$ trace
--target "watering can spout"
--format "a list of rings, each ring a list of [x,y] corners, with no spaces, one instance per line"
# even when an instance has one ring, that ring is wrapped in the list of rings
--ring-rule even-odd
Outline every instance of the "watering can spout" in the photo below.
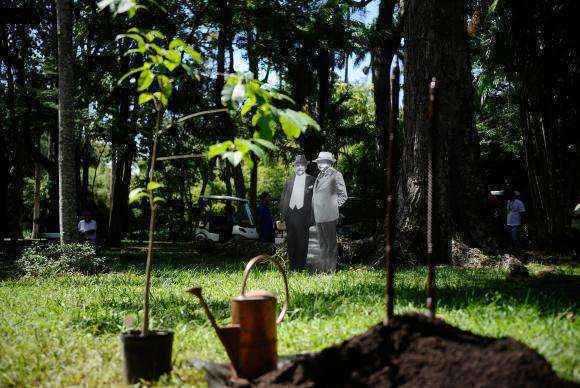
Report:
[[[204,311],[222,344],[223,345],[230,360],[235,369],[238,364],[238,356],[240,325],[232,324],[223,327],[219,327],[215,319],[202,295],[202,289],[199,287],[193,287],[187,290],[187,292],[198,298],[204,310]]]

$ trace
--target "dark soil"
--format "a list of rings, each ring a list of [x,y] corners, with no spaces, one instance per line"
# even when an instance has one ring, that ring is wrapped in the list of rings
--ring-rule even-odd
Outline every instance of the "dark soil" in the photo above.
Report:
[[[312,354],[300,355],[292,361],[254,381],[252,385],[263,387],[387,387],[394,386],[449,387],[576,387],[580,385],[559,379],[545,358],[527,346],[511,338],[498,339],[479,336],[466,331],[462,331],[439,320],[433,323],[424,316],[406,315],[399,317],[389,325],[376,325],[363,334],[354,337],[340,344]]]

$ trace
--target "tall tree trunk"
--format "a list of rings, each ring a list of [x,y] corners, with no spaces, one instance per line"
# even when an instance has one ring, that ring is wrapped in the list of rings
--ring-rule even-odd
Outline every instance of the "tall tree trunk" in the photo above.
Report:
[[[41,176],[41,172],[39,164],[35,162],[34,171],[34,176],[35,184],[34,193],[33,216],[32,239],[38,239],[40,230],[39,226],[40,212],[40,196]]]
[[[331,86],[330,74],[331,68],[331,54],[327,48],[321,48],[319,53],[318,64],[319,89],[318,102],[318,121],[322,129],[324,129],[329,118],[329,114]]]
[[[534,240],[541,246],[560,247],[565,241],[571,218],[571,210],[575,203],[574,198],[580,164],[577,152],[569,152],[569,145],[577,144],[578,102],[578,77],[579,53],[572,42],[576,19],[570,19],[570,15],[578,15],[572,11],[578,4],[573,1],[557,1],[538,0],[522,3],[516,2],[512,4],[512,24],[515,53],[515,69],[519,88],[520,112],[525,161],[532,204],[528,206],[533,227],[530,231]]]
[[[457,0],[442,2],[431,0],[411,0],[405,3],[405,91],[404,96],[405,136],[401,161],[402,166],[401,219],[401,228],[412,232],[419,246],[425,247],[426,187],[425,173],[428,148],[428,133],[430,126],[426,112],[429,86],[432,76],[438,80],[438,113],[436,131],[433,135],[433,167],[434,171],[433,222],[433,249],[435,260],[446,262],[450,259],[450,239],[455,233],[472,239],[481,226],[481,214],[484,197],[477,173],[478,150],[473,121],[471,67],[467,41],[464,2]]]
[[[399,48],[400,38],[399,34],[393,33],[394,25],[393,21],[395,1],[391,0],[381,0],[379,7],[379,13],[375,25],[375,40],[376,44],[372,49],[372,66],[373,92],[375,107],[375,121],[378,131],[382,135],[379,142],[379,155],[383,164],[385,157],[385,147],[387,135],[389,116],[390,74],[391,65],[395,51]]]
[[[9,188],[9,210],[10,214],[8,221],[10,228],[10,233],[13,238],[22,238],[22,232],[21,225],[23,209],[24,170],[27,160],[24,141],[30,138],[30,102],[27,90],[26,70],[25,62],[28,58],[29,40],[28,30],[23,24],[16,27],[12,42],[19,49],[15,53],[12,69],[9,73],[8,85],[9,89],[13,88],[11,94],[12,102],[9,109],[14,109],[11,115],[13,119],[10,130],[11,138],[11,148],[13,149],[11,165],[11,176]]]
[[[82,177],[80,190],[81,194],[81,209],[86,209],[89,205],[89,180],[90,158],[90,148],[91,150],[90,141],[90,136],[85,133],[85,137],[82,151],[81,162]]]
[[[111,156],[112,164],[109,203],[108,243],[112,246],[119,246],[120,242],[127,231],[128,210],[129,190],[131,178],[131,167],[133,160],[133,140],[129,133],[129,115],[130,95],[129,91],[125,86],[119,89],[117,97],[118,101],[118,114],[116,124],[112,129],[111,136],[112,145],[111,150]],[[120,73],[123,74],[129,70],[129,62],[120,49],[119,59],[120,63]]]
[[[59,214],[61,239],[62,243],[74,241],[76,236],[76,215],[77,203],[75,182],[76,170],[75,156],[76,142],[74,128],[74,78],[73,71],[74,55],[72,33],[73,25],[72,0],[57,0],[58,50],[59,94],[59,156],[58,160],[59,170]]]
[[[47,222],[46,228],[48,232],[57,232],[59,229],[59,177],[58,168],[48,169],[48,179],[47,183],[48,193],[48,213],[46,218]],[[59,144],[59,129],[57,125],[49,129],[49,160],[58,166]]]

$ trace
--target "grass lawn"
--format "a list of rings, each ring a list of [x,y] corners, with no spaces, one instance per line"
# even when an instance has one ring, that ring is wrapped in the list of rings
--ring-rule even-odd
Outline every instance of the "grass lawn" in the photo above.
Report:
[[[51,278],[18,279],[5,276],[0,282],[0,386],[59,385],[118,385],[123,383],[121,350],[118,336],[127,315],[139,316],[144,268],[142,260],[119,264],[112,273],[95,276],[70,275]],[[578,309],[576,285],[580,270],[561,266],[562,277],[559,281],[516,283],[505,280],[505,273],[499,270],[469,270],[442,266],[438,271],[439,313],[447,322],[477,333],[492,336],[512,336],[536,349],[550,361],[560,376],[580,382],[580,322],[574,319]],[[229,318],[229,298],[239,293],[243,263],[218,264],[213,260],[175,259],[157,260],[154,276],[152,308],[152,328],[169,328],[175,331],[174,356],[174,374],[162,384],[202,385],[204,376],[192,369],[189,362],[195,358],[225,360],[225,353],[196,300],[183,291],[196,284],[203,287],[206,298],[218,320],[225,323]],[[332,275],[290,274],[291,299],[287,320],[279,327],[279,354],[289,354],[317,350],[361,332],[382,319],[384,282],[382,271],[366,268],[351,268]],[[425,269],[402,269],[396,276],[396,313],[423,308]],[[282,296],[282,282],[275,270],[261,268],[251,277],[250,286],[274,290]]]

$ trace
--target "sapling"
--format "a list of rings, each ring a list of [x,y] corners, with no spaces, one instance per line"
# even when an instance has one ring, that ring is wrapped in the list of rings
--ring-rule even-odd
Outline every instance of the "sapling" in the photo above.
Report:
[[[144,198],[148,199],[150,210],[146,271],[141,334],[145,337],[149,331],[151,275],[154,249],[155,221],[159,204],[164,201],[156,192],[164,185],[154,178],[157,159],[158,142],[164,130],[198,116],[225,112],[240,119],[253,133],[251,139],[237,138],[213,145],[205,155],[209,158],[219,157],[228,161],[236,167],[243,159],[252,164],[251,153],[263,159],[267,150],[277,150],[272,142],[279,127],[289,139],[297,138],[310,127],[319,130],[319,126],[308,114],[285,107],[294,103],[289,97],[265,87],[248,72],[227,75],[225,84],[221,93],[221,102],[226,107],[187,115],[175,121],[167,126],[163,126],[163,120],[176,80],[173,74],[177,68],[182,68],[189,77],[199,78],[197,67],[202,64],[202,58],[199,52],[190,47],[186,42],[178,38],[170,40],[160,31],[141,29],[133,27],[124,34],[117,35],[117,39],[131,39],[137,46],[130,49],[124,54],[140,54],[143,59],[141,66],[131,70],[118,81],[120,83],[132,76],[139,74],[137,81],[138,101],[139,105],[152,104],[156,116],[153,134],[147,187],[133,189],[130,194],[130,201],[135,202]],[[115,15],[127,12],[131,18],[140,9],[146,8],[135,0],[104,0],[99,3],[101,9],[109,7]]]

